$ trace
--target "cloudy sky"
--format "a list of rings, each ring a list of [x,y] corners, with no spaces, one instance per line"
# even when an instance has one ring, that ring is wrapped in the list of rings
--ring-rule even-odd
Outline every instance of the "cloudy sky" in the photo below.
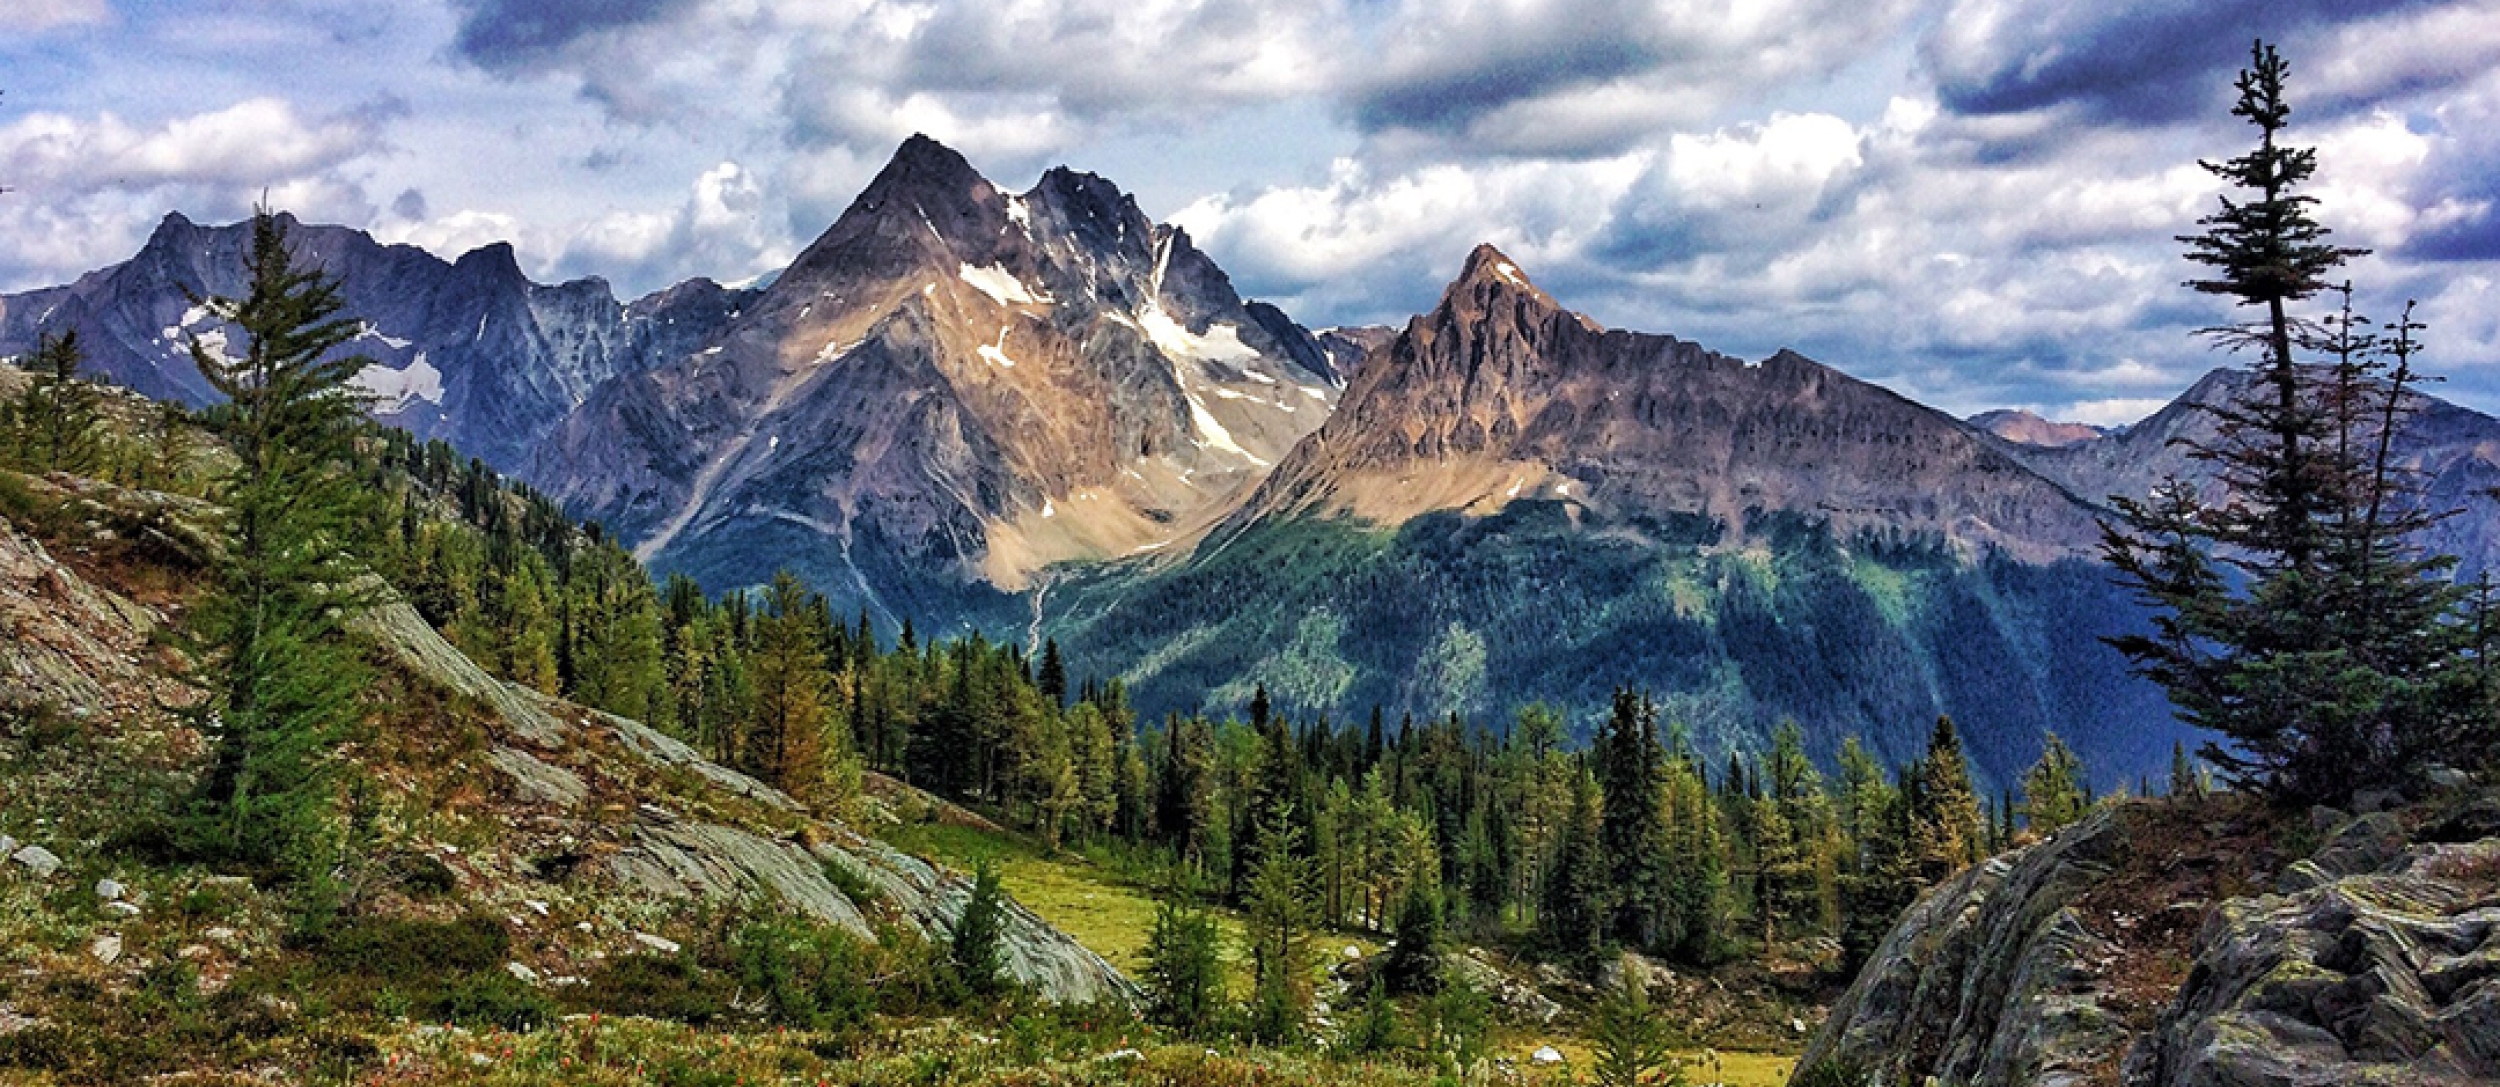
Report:
[[[2212,206],[2217,189],[2194,161],[2236,153],[2247,136],[2227,115],[2230,78],[2257,34],[2279,42],[2294,65],[2295,138],[2320,147],[2319,212],[2345,242],[2376,251],[2352,267],[2365,311],[2385,318],[2417,297],[2449,396],[2500,411],[2500,0],[868,0],[6,0],[0,22],[0,291],[46,285],[127,257],[168,209],[226,222],[264,192],[276,205],[442,253],[507,238],[541,279],[602,274],[629,296],[696,274],[733,282],[777,268],[832,221],[905,135],[925,130],[1013,189],[1060,162],[1112,177],[1156,217],[1184,224],[1252,296],[1274,299],[1307,324],[1396,322],[1431,303],[1475,241],[1494,240],[1564,301],[1610,325],[1672,333],[1751,358],[1788,346],[1951,411],[2013,405],[2105,424],[2135,419],[2221,360],[2190,334],[2226,314],[2177,285],[2189,272],[2171,239]]]

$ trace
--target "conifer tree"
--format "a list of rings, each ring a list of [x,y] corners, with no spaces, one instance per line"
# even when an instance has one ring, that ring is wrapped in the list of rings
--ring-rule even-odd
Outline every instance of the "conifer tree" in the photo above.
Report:
[[[1145,952],[1146,968],[1144,974],[1149,1018],[1188,1037],[1203,1037],[1215,1027],[1224,997],[1220,932],[1212,915],[1183,901],[1186,892],[1178,887],[1161,898]]]
[[[76,475],[93,475],[102,467],[103,451],[98,432],[100,396],[95,388],[77,378],[85,357],[74,330],[59,335],[39,334],[36,347],[22,362],[34,380],[8,417],[5,437],[13,438],[16,463],[33,472],[61,471]]]
[[[994,863],[984,860],[977,866],[968,899],[951,930],[948,945],[948,965],[958,983],[973,997],[992,997],[1002,993],[1011,983],[1005,971],[1004,916],[998,871]]]
[[[2103,551],[2122,581],[2156,611],[2152,633],[2111,639],[2142,674],[2162,685],[2184,719],[2222,735],[2198,753],[2237,782],[2294,802],[2333,802],[2362,787],[2401,784],[2436,752],[2474,745],[2492,736],[2481,669],[2467,666],[2465,591],[2444,578],[2454,559],[2424,555],[2412,539],[2437,516],[2389,459],[2390,442],[2410,408],[2415,325],[2408,318],[2393,327],[2392,367],[2370,374],[2349,304],[2328,324],[2324,345],[2335,357],[2323,381],[2294,352],[2309,339],[2292,307],[2327,288],[2327,273],[2362,251],[2335,246],[2311,214],[2316,199],[2301,190],[2317,169],[2314,149],[2285,146],[2288,65],[2261,41],[2238,79],[2234,114],[2258,129],[2257,147],[2226,162],[2202,164],[2235,190],[2186,242],[2188,259],[2212,271],[2187,285],[2258,311],[2251,320],[2208,331],[2228,347],[2256,352],[2251,390],[2213,410],[2219,437],[2190,451],[2213,466],[2231,499],[2213,507],[2176,482],[2143,501],[2119,500],[2120,522],[2105,527]]]
[[[2087,808],[2081,761],[2053,731],[2045,734],[2043,755],[2024,777],[2024,814],[2031,832],[2044,837],[2080,819]]]
[[[1284,1044],[1301,1036],[1312,1001],[1313,882],[1308,859],[1302,855],[1300,832],[1289,807],[1271,810],[1262,819],[1258,834],[1263,843],[1246,887],[1246,935],[1252,955],[1254,979],[1250,1016],[1252,1037],[1267,1044]]]
[[[1613,934],[1628,945],[1643,950],[1659,950],[1668,923],[1663,910],[1672,901],[1664,801],[1663,754],[1656,732],[1656,712],[1647,699],[1621,688],[1615,694],[1613,712],[1600,741],[1604,801],[1599,846],[1609,865],[1608,906]]]
[[[254,216],[244,298],[207,300],[206,306],[242,332],[243,352],[233,357],[194,338],[190,353],[206,380],[230,402],[217,424],[235,457],[216,494],[227,512],[227,552],[193,618],[203,649],[213,752],[181,825],[187,846],[202,857],[259,867],[318,891],[339,859],[332,752],[357,724],[364,669],[344,630],[346,617],[367,603],[353,542],[376,519],[352,469],[363,401],[350,381],[370,360],[332,354],[357,336],[362,326],[338,316],[342,305],[335,280],[296,265],[282,220],[263,209]]]
[[[1919,763],[1919,787],[1914,796],[1909,843],[1920,877],[1927,883],[1938,882],[1981,858],[1981,813],[1951,717],[1938,716],[1925,757]]]
[[[1547,954],[1558,960],[1585,967],[1595,965],[1605,941],[1605,897],[1606,867],[1599,840],[1601,813],[1598,789],[1585,769],[1572,777],[1570,802],[1557,835],[1557,851],[1548,869],[1538,915],[1538,936]]]
[[[1683,1082],[1680,1070],[1674,1066],[1663,1020],[1653,1013],[1645,983],[1638,970],[1625,963],[1617,984],[1608,988],[1597,1004],[1591,1038],[1595,1081],[1602,1087],[1673,1087]]]
[[[748,768],[781,789],[803,799],[813,796],[824,779],[826,765],[825,738],[832,716],[828,700],[828,679],[820,642],[810,624],[806,589],[786,570],[775,575],[757,623],[757,644],[750,663],[755,698],[746,747]]]
[[[1444,949],[1444,916],[1442,895],[1425,880],[1412,881],[1399,913],[1395,938],[1382,969],[1392,992],[1402,994],[1429,994],[1438,991],[1442,980],[1441,959]]]

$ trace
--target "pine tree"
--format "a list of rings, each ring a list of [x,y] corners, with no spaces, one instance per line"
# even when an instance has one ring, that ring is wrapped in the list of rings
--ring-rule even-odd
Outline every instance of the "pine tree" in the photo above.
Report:
[[[347,616],[366,605],[364,572],[350,548],[375,519],[352,470],[363,402],[350,381],[370,360],[330,355],[358,335],[360,323],[337,317],[341,306],[336,281],[294,264],[283,221],[264,210],[254,216],[245,297],[207,300],[210,310],[239,329],[247,345],[237,358],[193,339],[190,352],[206,380],[230,402],[217,424],[235,457],[217,492],[227,512],[227,552],[193,617],[204,651],[212,756],[181,824],[187,846],[202,857],[261,868],[319,891],[340,856],[335,824],[334,748],[357,725],[364,669],[343,628]]]
[[[1914,796],[1909,843],[1920,877],[1928,883],[1938,882],[1980,859],[1981,814],[1955,728],[1949,717],[1939,716],[1924,759],[1919,764],[1919,787]]]
[[[2155,610],[2153,633],[2111,639],[2140,673],[2162,685],[2184,720],[2222,735],[2198,753],[2237,782],[2294,802],[2334,802],[2360,788],[2402,783],[2439,751],[2469,747],[2492,736],[2481,670],[2470,665],[2464,589],[2445,580],[2452,558],[2424,556],[2412,540],[2437,517],[2390,458],[2392,437],[2409,411],[2417,326],[2407,316],[2385,348],[2393,368],[2371,363],[2348,303],[2328,324],[2324,345],[2335,358],[2322,383],[2293,351],[2307,339],[2290,307],[2327,289],[2326,274],[2362,251],[2335,246],[2310,213],[2316,199],[2300,191],[2317,169],[2314,150],[2279,143],[2291,112],[2284,92],[2289,68],[2261,41],[2239,77],[2234,113],[2258,129],[2258,147],[2208,170],[2236,189],[2186,242],[2188,259],[2214,271],[2188,286],[2260,311],[2254,320],[2209,331],[2229,347],[2257,352],[2252,390],[2213,410],[2220,436],[2190,452],[2213,465],[2231,500],[2208,508],[2189,487],[2174,483],[2143,502],[2119,500],[2120,522],[2105,528],[2103,551],[2122,581]]]
[[[2203,783],[2181,742],[2175,741],[2169,777],[2169,795],[2176,797],[2191,797],[2203,795]]]
[[[1271,810],[1262,820],[1257,834],[1262,844],[1246,887],[1246,936],[1252,955],[1254,977],[1250,1027],[1253,1038],[1268,1044],[1285,1044],[1301,1036],[1312,1001],[1313,883],[1308,859],[1301,854],[1300,830],[1289,808]]]
[[[963,990],[976,997],[994,997],[1004,992],[1011,983],[1006,973],[1003,930],[1004,914],[998,871],[994,864],[986,860],[977,865],[968,899],[951,930],[948,945],[948,965]]]
[[[1609,987],[1597,1003],[1591,1041],[1595,1081],[1602,1087],[1673,1087],[1683,1082],[1680,1070],[1673,1063],[1663,1019],[1653,1013],[1641,973],[1626,963],[1616,985]]]
[[[2045,837],[2081,818],[2086,809],[2082,764],[2079,759],[2053,731],[2045,735],[2043,755],[2024,777],[2024,814],[2031,832]]]
[[[1442,955],[1444,951],[1444,918],[1442,895],[1425,880],[1412,881],[1399,913],[1395,937],[1382,970],[1392,992],[1400,994],[1428,994],[1438,991],[1442,981]]]
[[[1628,690],[1616,691],[1613,712],[1600,741],[1604,802],[1599,844],[1610,869],[1606,899],[1613,934],[1628,945],[1643,950],[1660,950],[1668,923],[1662,909],[1672,901],[1663,788],[1663,754],[1656,733],[1655,706]]]
[[[95,388],[77,378],[85,357],[74,330],[57,336],[39,333],[35,350],[22,362],[34,379],[8,419],[14,440],[16,462],[31,472],[59,471],[77,475],[94,475],[103,465],[103,451],[98,432],[100,396]]]
[[[746,748],[748,768],[781,789],[803,799],[813,796],[824,781],[826,763],[825,738],[832,716],[828,700],[828,678],[820,642],[810,625],[806,590],[789,571],[778,572],[767,591],[762,613],[757,622],[757,645],[750,661],[754,698]]]
[[[1182,902],[1183,892],[1177,889],[1160,900],[1145,952],[1144,984],[1148,993],[1148,1018],[1187,1037],[1203,1037],[1211,1031],[1217,1021],[1224,995],[1219,930],[1213,915]]]
[[[1586,967],[1595,966],[1604,945],[1606,867],[1600,844],[1601,805],[1595,783],[1584,770],[1572,776],[1571,800],[1557,835],[1557,850],[1546,874],[1538,916],[1538,938],[1549,956],[1563,962]]]

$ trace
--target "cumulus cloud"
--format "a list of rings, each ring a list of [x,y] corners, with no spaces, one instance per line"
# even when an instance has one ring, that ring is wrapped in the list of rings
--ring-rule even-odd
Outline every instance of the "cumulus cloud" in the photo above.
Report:
[[[684,204],[666,212],[614,212],[594,219],[571,232],[554,267],[565,275],[600,275],[630,283],[668,282],[702,274],[735,281],[781,268],[796,256],[773,227],[770,201],[757,176],[735,162],[723,162],[698,176]]]
[[[309,119],[283,98],[254,98],[214,112],[173,118],[155,125],[134,125],[111,113],[85,119],[54,113],[34,114],[0,128],[0,174],[37,192],[84,193],[102,189],[145,189],[177,183],[236,185],[272,184],[335,166],[374,149],[379,135],[372,118],[348,115]]]

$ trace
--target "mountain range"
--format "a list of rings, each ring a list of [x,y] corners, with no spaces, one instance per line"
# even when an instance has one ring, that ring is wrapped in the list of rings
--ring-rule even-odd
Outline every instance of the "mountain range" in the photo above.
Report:
[[[343,350],[374,360],[358,380],[375,396],[374,416],[424,438],[441,438],[503,470],[518,467],[543,435],[603,382],[694,351],[751,300],[752,294],[696,279],[626,304],[599,278],[542,286],[524,276],[509,243],[486,245],[449,262],[411,245],[384,245],[361,230],[301,223],[282,215],[299,258],[340,281],[344,315],[364,322],[364,333]],[[203,227],[175,212],[165,217],[134,257],[61,286],[0,297],[0,357],[30,351],[38,334],[77,332],[89,371],[152,397],[201,406],[215,398],[188,352],[194,337],[220,351],[231,332],[202,301],[244,292],[250,225]]]
[[[381,419],[472,452],[596,519],[660,573],[685,572],[720,592],[796,570],[845,610],[1064,647],[1081,674],[1122,677],[1145,709],[1228,712],[1260,686],[1297,714],[1505,717],[1513,705],[1550,700],[1583,724],[1622,682],[1652,689],[1677,725],[1710,750],[1756,747],[1778,721],[1795,720],[1823,753],[1854,733],[1895,761],[1914,755],[1938,712],[1962,721],[1983,778],[2011,781],[2055,728],[2113,784],[2160,765],[2181,733],[2160,697],[2097,640],[2143,621],[2094,552],[2106,498],[2202,469],[2176,439],[2200,437],[2237,376],[2220,370],[2142,424],[2109,431],[2004,411],[1959,420],[1788,350],[1748,362],[1667,336],[1607,329],[1540,290],[1521,265],[1488,245],[1468,254],[1440,303],[1402,326],[1306,330],[1273,306],[1245,299],[1182,229],[1152,221],[1108,179],[1059,167],[1019,194],[1000,189],[951,149],[915,136],[794,264],[752,291],[696,280],[623,304],[600,279],[540,286],[497,244],[448,262],[344,228],[295,224],[298,249],[341,280]],[[38,332],[78,329],[97,372],[154,396],[205,402],[185,344],[224,334],[197,298],[239,290],[246,226],[203,227],[171,214],[134,258],[62,286],[0,298],[0,355],[24,352]],[[2481,570],[2500,547],[2500,420],[2428,397],[2398,446],[2435,501],[2464,508],[2434,540]]]

